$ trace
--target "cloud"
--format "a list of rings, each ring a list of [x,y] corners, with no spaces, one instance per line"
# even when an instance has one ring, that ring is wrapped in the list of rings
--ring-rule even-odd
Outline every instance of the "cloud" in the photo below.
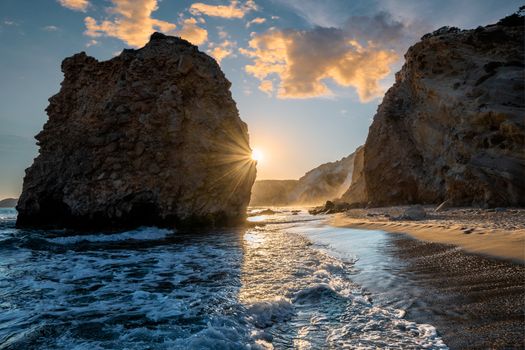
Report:
[[[210,43],[210,48],[208,51],[209,54],[214,57],[219,64],[220,64],[223,59],[233,54],[233,49],[235,48],[236,44],[237,43],[227,40],[226,40],[219,44],[216,44]]]
[[[243,18],[245,14],[258,8],[253,0],[248,0],[242,5],[236,0],[231,0],[230,5],[212,5],[201,3],[196,3],[192,4],[190,8],[190,12],[194,15],[203,15],[215,17],[230,18],[228,19],[237,18]]]
[[[3,24],[7,26],[18,26],[19,24],[19,23],[13,20],[9,20],[7,19],[3,21]]]
[[[195,45],[200,45],[207,41],[208,37],[208,33],[206,29],[202,28],[197,25],[197,20],[193,18],[187,18],[189,19],[184,19],[182,23],[182,27],[177,33],[179,36]]]
[[[266,19],[261,17],[257,17],[247,23],[246,26],[247,28],[251,26],[252,25],[257,24],[261,24],[266,22]]]
[[[86,47],[89,47],[94,46],[98,44],[98,41],[93,39],[91,40],[87,43],[86,42]]]
[[[217,27],[217,33],[219,37],[219,38],[224,39],[228,37],[229,36],[227,32],[225,31],[223,27]]]
[[[239,50],[245,55],[253,59],[253,64],[245,66],[246,72],[254,76],[263,82],[258,88],[267,93],[271,90],[267,78],[274,75],[280,78],[276,97],[283,98],[308,98],[322,96],[328,96],[333,93],[325,83],[328,79],[343,87],[354,87],[361,101],[367,102],[383,94],[383,90],[379,84],[380,80],[388,76],[391,71],[390,66],[398,59],[398,55],[392,50],[380,47],[371,42],[365,46],[360,44],[351,34],[342,29],[317,27],[311,30],[284,30],[272,29],[262,34],[253,34],[252,38],[249,43],[249,48]]]
[[[364,16],[353,16],[348,18],[342,26],[343,30],[356,40],[365,43],[370,40],[376,44],[383,44],[395,47],[404,42],[408,41],[412,41],[411,34],[413,31],[413,27],[399,21],[394,20],[389,13],[384,12],[380,12],[372,17]]]
[[[155,31],[161,31],[166,33],[170,33],[176,28],[175,24],[165,21],[155,19],[150,16],[157,8],[157,0],[144,0],[140,1],[128,0],[111,0],[114,6],[108,10],[111,16],[109,20],[104,20],[99,23],[92,17],[86,17],[85,20],[86,29],[85,34],[91,37],[99,37],[103,36],[114,37],[119,39],[134,47],[141,47],[149,40],[149,36]]]
[[[72,10],[85,12],[87,9],[89,5],[89,1],[87,0],[58,0],[61,6],[68,8]]]
[[[42,29],[46,31],[52,32],[53,31],[57,31],[60,29],[56,26],[53,25],[49,25],[42,28]]]
[[[273,84],[274,83],[270,80],[264,80],[260,82],[259,89],[270,96],[272,95],[274,89]]]

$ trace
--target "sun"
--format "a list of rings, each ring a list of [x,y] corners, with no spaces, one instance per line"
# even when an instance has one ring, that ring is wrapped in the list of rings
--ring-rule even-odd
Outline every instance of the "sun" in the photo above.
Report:
[[[254,148],[251,155],[252,160],[259,162],[263,159],[263,154],[260,149]]]

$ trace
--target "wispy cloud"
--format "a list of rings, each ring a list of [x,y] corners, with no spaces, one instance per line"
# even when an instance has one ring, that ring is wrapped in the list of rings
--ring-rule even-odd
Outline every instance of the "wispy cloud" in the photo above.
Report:
[[[139,47],[145,44],[148,40],[150,35],[156,30],[168,33],[175,31],[176,24],[152,18],[151,15],[157,8],[157,0],[144,0],[140,1],[130,0],[111,0],[114,6],[107,10],[111,18],[98,22],[92,17],[86,17],[85,20],[86,29],[85,34],[94,38],[103,36],[114,37],[119,39],[134,47]]]
[[[218,63],[222,63],[220,62],[225,58],[233,55],[234,49],[236,46],[236,42],[235,42],[228,40],[224,40],[224,41],[218,44],[210,43],[208,53],[215,58]]]
[[[266,22],[266,19],[261,17],[257,17],[248,22],[246,25],[247,28],[251,26],[251,25],[258,24],[262,24]]]
[[[13,20],[7,19],[5,21],[4,19],[2,23],[7,26],[18,26],[19,24],[19,23]]]
[[[90,4],[88,0],[58,0],[59,3],[64,7],[68,8],[72,10],[85,12]]]
[[[262,80],[259,86],[259,90],[260,90],[270,96],[272,95],[274,89],[273,84],[274,83],[270,80]]]
[[[92,46],[98,45],[99,42],[96,40],[93,39],[91,40],[87,43],[86,42],[86,47],[88,47],[88,48]]]
[[[256,10],[257,6],[253,0],[248,0],[244,3],[241,4],[240,2],[235,0],[231,0],[230,5],[211,5],[203,3],[196,3],[192,4],[190,8],[190,12],[194,15],[203,15],[215,17],[230,18],[243,18],[248,12]]]
[[[253,59],[253,64],[245,66],[246,72],[263,81],[259,88],[266,93],[272,93],[276,89],[278,98],[308,98],[322,96],[328,96],[332,94],[325,81],[329,79],[342,87],[354,87],[361,101],[366,102],[382,95],[383,91],[378,82],[390,74],[390,65],[396,61],[398,57],[394,51],[376,46],[372,42],[364,47],[343,29],[317,27],[308,31],[272,29],[262,34],[254,34],[249,43],[249,49],[240,49],[242,53]],[[266,82],[273,75],[279,77],[280,81],[277,87]]]
[[[52,25],[47,25],[49,26],[44,26],[42,29],[46,31],[53,32],[53,31],[57,31],[60,29],[56,26]]]
[[[198,25],[198,21],[194,18],[183,19],[181,29],[177,33],[179,36],[195,45],[200,45],[207,41],[208,37],[208,33],[207,30],[199,26]]]

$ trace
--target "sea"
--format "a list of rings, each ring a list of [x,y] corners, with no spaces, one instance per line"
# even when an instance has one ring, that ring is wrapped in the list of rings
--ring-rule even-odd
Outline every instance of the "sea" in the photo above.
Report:
[[[258,215],[259,209],[251,208],[250,228],[207,231],[185,231],[147,227],[121,232],[79,232],[63,230],[28,230],[15,228],[16,214],[15,209],[0,209],[0,349],[56,349],[79,350],[116,349],[448,349],[439,332],[431,323],[415,322],[406,317],[406,299],[373,294],[366,285],[397,285],[397,277],[384,271],[402,263],[379,248],[388,246],[391,235],[378,231],[335,228],[328,225],[326,216],[311,216],[305,209],[275,208],[274,215]]]

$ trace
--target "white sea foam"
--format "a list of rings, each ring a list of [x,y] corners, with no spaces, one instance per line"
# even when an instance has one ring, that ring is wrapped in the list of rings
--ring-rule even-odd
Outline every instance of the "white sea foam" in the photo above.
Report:
[[[132,240],[160,240],[165,238],[170,234],[174,232],[173,230],[164,229],[160,229],[152,227],[142,227],[135,230],[120,233],[108,234],[80,235],[60,237],[50,238],[45,239],[51,243],[65,245],[74,244],[85,241],[90,242],[114,242]]]
[[[256,327],[263,328],[268,327],[278,322],[282,322],[291,319],[295,311],[293,306],[290,301],[285,298],[278,298],[276,299],[267,301],[267,300],[252,303],[247,305],[247,313],[250,320]]]
[[[130,241],[131,245],[100,245],[74,246],[47,251],[22,248],[4,256],[0,262],[2,298],[0,310],[0,343],[10,338],[12,348],[26,348],[30,345],[39,348],[92,350],[114,348],[137,349],[252,349],[291,348],[306,344],[314,348],[380,348],[389,343],[394,348],[445,348],[433,327],[407,322],[399,311],[375,306],[351,279],[352,261],[331,256],[292,231],[310,227],[311,223],[291,222],[298,216],[285,213],[281,221],[275,216],[275,223],[250,231],[243,237],[236,233],[184,236],[177,243],[164,241],[173,231],[154,228],[145,228],[114,234],[100,234],[47,238],[49,242],[65,246],[81,242],[107,242]],[[159,240],[150,246],[141,244],[141,240]]]

